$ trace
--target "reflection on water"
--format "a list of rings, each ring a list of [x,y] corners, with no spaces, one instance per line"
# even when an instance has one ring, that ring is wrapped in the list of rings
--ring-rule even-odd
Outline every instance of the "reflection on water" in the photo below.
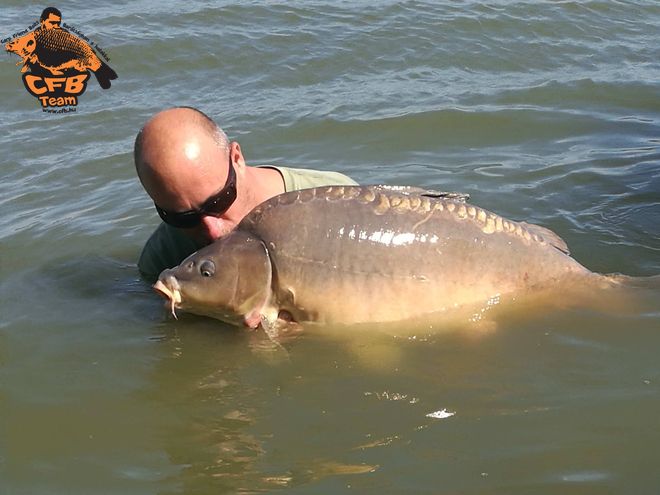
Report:
[[[169,353],[154,370],[152,385],[155,394],[168,389],[169,396],[161,399],[170,415],[178,416],[176,434],[167,437],[164,448],[183,471],[177,477],[189,492],[202,489],[214,477],[214,486],[232,492],[316,486],[321,491],[337,486],[376,490],[387,480],[400,490],[406,489],[391,478],[401,467],[402,454],[413,465],[420,484],[433,483],[439,474],[455,490],[471,479],[470,487],[494,478],[506,486],[512,475],[511,458],[524,465],[521,487],[570,482],[590,485],[624,479],[631,471],[605,452],[620,442],[607,433],[613,427],[642,440],[640,429],[624,426],[630,421],[650,417],[657,404],[658,373],[653,351],[644,349],[644,340],[655,336],[654,318],[597,316],[581,311],[553,315],[531,322],[509,321],[505,330],[476,339],[456,333],[402,338],[376,333],[341,335],[308,334],[286,344],[287,359],[273,361],[246,345],[251,336],[227,328],[219,332],[215,322],[192,317],[185,323],[186,333],[167,324],[171,333],[164,341]],[[624,397],[650,407],[640,418],[620,401]],[[631,341],[623,331],[633,327],[638,341]],[[605,451],[600,456],[586,455],[595,446]],[[547,424],[558,434],[546,439]],[[442,463],[440,473],[427,464]],[[560,446],[569,437],[574,448]],[[628,360],[632,355],[640,359],[634,364]]]

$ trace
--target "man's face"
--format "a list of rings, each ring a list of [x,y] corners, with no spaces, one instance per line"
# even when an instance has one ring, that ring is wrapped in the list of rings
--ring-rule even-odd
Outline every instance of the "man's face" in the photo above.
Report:
[[[61,17],[56,15],[57,14],[50,13],[47,19],[41,21],[41,25],[43,29],[59,29],[61,22]]]
[[[167,169],[169,173],[165,176],[152,176],[143,184],[158,207],[161,218],[194,239],[199,244],[208,244],[232,231],[247,212],[244,198],[238,192],[238,184],[235,167],[230,167],[227,152],[216,148],[196,149],[192,145],[186,152],[186,159],[191,161],[182,166],[177,163]],[[184,228],[179,224],[189,222]],[[232,195],[232,187],[237,195]]]
[[[227,161],[226,165],[217,164],[214,168],[227,170],[225,182],[220,181],[217,174],[213,175],[214,179],[198,189],[190,190],[184,193],[184,200],[186,196],[194,199],[186,202],[194,205],[192,209],[182,214],[180,210],[172,212],[175,220],[191,221],[196,225],[190,226],[184,226],[183,231],[201,244],[206,244],[226,235],[239,223],[242,218],[240,203],[237,194],[237,181],[235,168],[231,162]]]

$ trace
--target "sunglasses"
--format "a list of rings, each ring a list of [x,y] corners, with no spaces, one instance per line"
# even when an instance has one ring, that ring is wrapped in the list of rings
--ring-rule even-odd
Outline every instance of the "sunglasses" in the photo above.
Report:
[[[159,215],[164,222],[174,227],[186,229],[198,226],[202,221],[203,216],[207,215],[218,217],[225,213],[232,205],[235,202],[237,194],[236,185],[236,174],[230,157],[229,159],[228,176],[225,184],[222,189],[208,198],[200,208],[181,212],[173,212],[165,210],[154,203],[156,209]]]

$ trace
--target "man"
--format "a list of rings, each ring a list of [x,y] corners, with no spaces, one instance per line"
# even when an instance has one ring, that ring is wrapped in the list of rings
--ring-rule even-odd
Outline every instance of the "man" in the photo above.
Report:
[[[40,17],[40,21],[41,29],[47,30],[48,29],[61,29],[61,12],[57,8],[51,7],[46,7],[42,12]]]
[[[337,173],[269,166],[253,167],[246,164],[239,144],[235,141],[229,142],[224,132],[204,112],[188,107],[176,107],[158,113],[147,122],[138,134],[135,142],[134,157],[137,173],[144,188],[152,199],[163,222],[149,238],[138,260],[139,271],[147,281],[155,281],[162,270],[176,265],[198,249],[229,233],[255,206],[276,195],[288,191],[328,185],[352,185],[357,184],[347,176]]]

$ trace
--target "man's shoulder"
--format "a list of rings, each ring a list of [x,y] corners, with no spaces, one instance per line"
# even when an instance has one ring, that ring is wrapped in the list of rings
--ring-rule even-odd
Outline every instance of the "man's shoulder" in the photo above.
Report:
[[[338,172],[309,169],[301,169],[277,166],[270,167],[278,170],[284,179],[285,189],[287,191],[334,185],[357,185],[357,182],[345,175]]]

